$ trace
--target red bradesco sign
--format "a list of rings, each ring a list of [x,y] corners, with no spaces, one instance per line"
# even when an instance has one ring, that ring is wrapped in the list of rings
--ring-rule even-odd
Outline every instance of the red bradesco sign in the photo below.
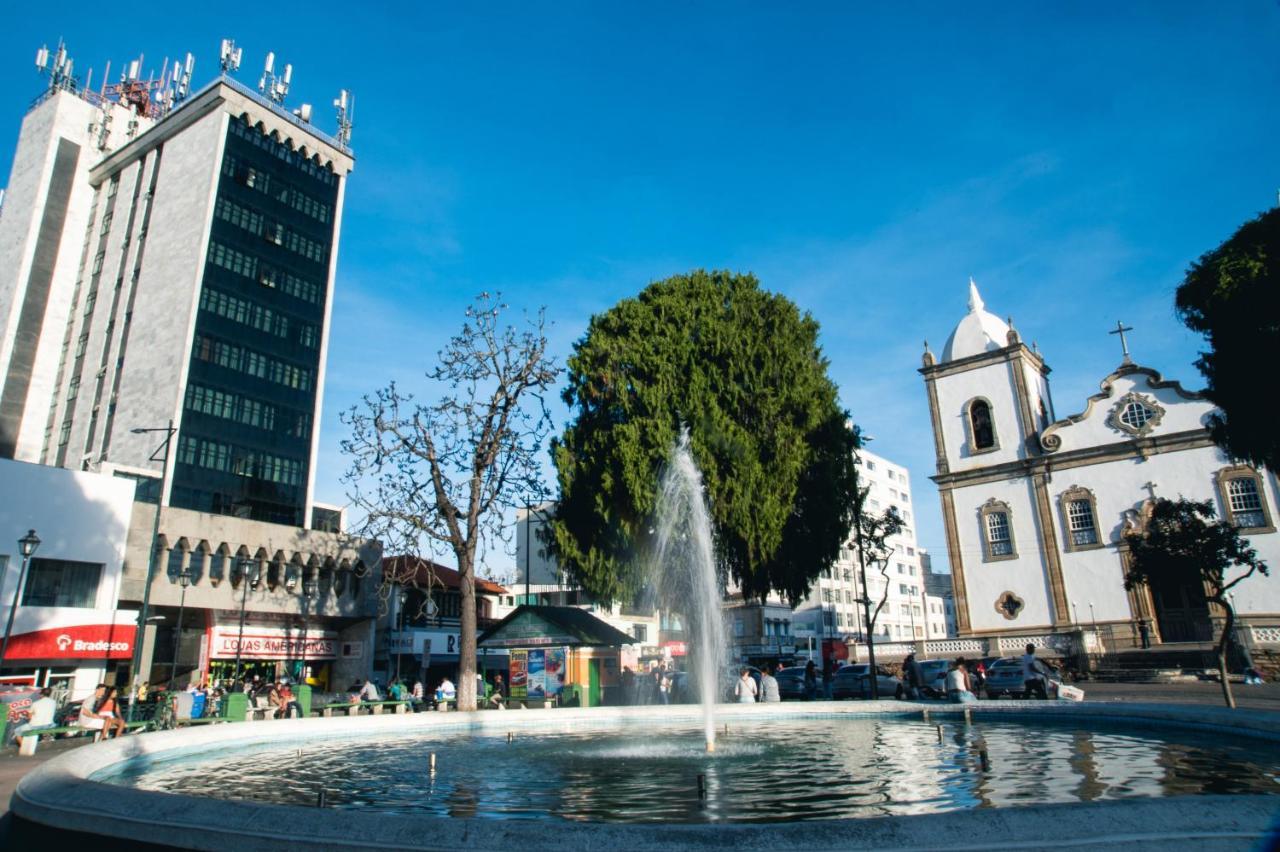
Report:
[[[6,656],[6,660],[25,659],[123,659],[132,657],[135,628],[131,625],[105,624],[67,626],[42,630],[11,636]]]

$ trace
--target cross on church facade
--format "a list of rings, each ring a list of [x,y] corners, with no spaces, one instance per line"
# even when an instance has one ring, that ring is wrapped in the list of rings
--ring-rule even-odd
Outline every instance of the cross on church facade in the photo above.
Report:
[[[1124,332],[1134,331],[1133,327],[1126,327],[1121,321],[1117,321],[1117,327],[1108,334],[1118,334],[1122,345],[1123,357],[1122,363],[1127,364],[1132,363]]]

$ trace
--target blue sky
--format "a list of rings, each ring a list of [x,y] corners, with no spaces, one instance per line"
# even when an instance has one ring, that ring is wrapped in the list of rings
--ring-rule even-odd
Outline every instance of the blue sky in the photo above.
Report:
[[[337,412],[387,379],[415,386],[475,292],[498,289],[515,309],[549,308],[555,351],[563,358],[592,315],[664,276],[698,267],[748,270],[816,316],[843,402],[876,441],[872,449],[912,469],[920,544],[944,554],[927,407],[917,367],[923,339],[940,347],[964,311],[968,276],[975,276],[990,310],[1008,316],[1048,359],[1059,417],[1074,412],[1120,359],[1109,330],[1118,318],[1136,327],[1130,341],[1137,360],[1197,388],[1196,340],[1172,315],[1172,293],[1189,261],[1218,244],[1241,222],[1275,203],[1280,171],[1277,155],[1280,6],[1261,3],[922,4],[910,6],[833,3],[485,4],[481,7],[314,3],[269,8],[247,3],[166,5],[123,15],[99,4],[62,4],[8,18],[0,39],[0,172],[6,175],[21,116],[42,85],[31,63],[37,46],[66,38],[80,74],[145,54],[147,67],[191,50],[199,85],[216,73],[218,40],[233,36],[246,52],[240,79],[254,85],[267,50],[295,66],[290,105],[314,102],[319,127],[333,129],[330,102],[340,87],[356,93],[355,169],[348,186],[325,400],[318,498],[344,503]],[[500,575],[512,559],[494,552],[487,567]]]

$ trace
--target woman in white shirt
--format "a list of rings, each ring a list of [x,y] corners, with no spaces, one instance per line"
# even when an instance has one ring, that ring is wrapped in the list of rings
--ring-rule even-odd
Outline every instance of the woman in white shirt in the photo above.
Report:
[[[755,681],[751,678],[749,670],[743,667],[739,681],[735,684],[735,694],[739,703],[755,703],[757,695],[757,687]]]
[[[955,703],[972,703],[977,701],[976,697],[971,691],[966,664],[964,657],[958,657],[952,665],[946,677],[946,689],[949,700]]]

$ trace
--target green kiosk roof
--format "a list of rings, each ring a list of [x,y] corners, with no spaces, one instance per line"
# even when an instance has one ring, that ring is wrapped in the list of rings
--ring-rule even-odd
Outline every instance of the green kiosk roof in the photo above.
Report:
[[[521,605],[498,623],[484,632],[478,639],[477,645],[489,648],[524,648],[546,646],[598,647],[613,647],[637,643],[635,638],[619,630],[585,610],[573,607]]]

